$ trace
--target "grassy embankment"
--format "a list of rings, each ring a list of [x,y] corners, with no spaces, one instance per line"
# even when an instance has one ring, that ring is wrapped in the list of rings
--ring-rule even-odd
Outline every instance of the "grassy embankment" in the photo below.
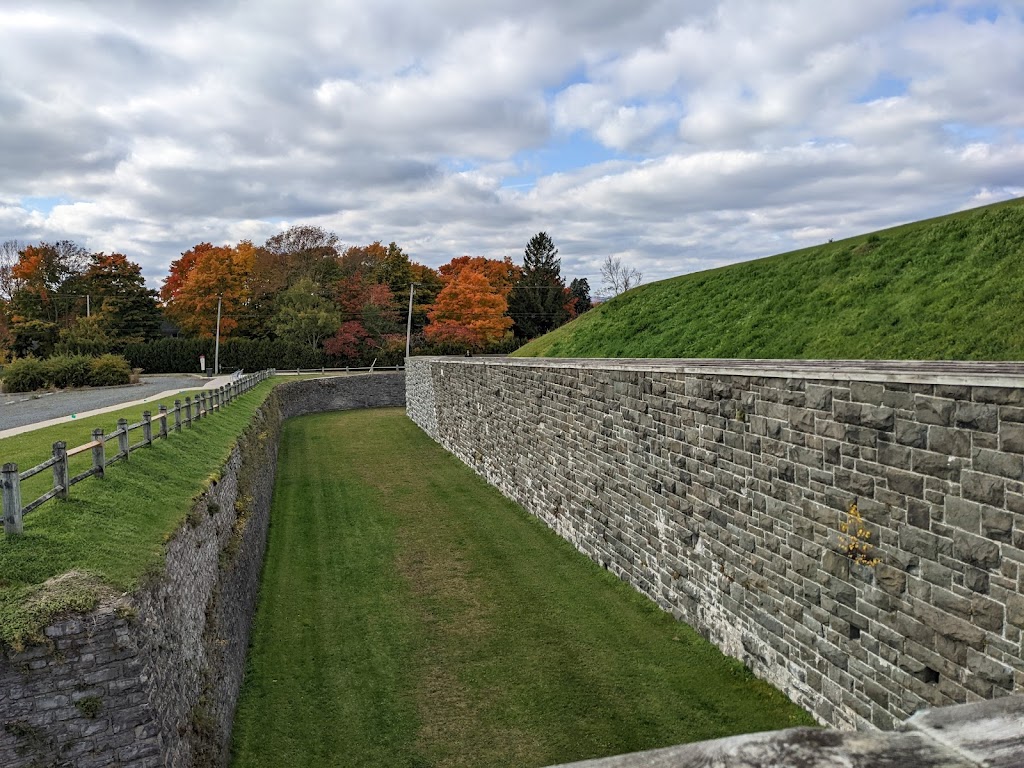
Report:
[[[120,462],[108,468],[105,480],[88,479],[72,487],[69,501],[52,500],[25,517],[25,534],[16,538],[0,537],[0,642],[18,646],[37,635],[49,617],[67,609],[89,610],[103,593],[130,590],[163,563],[163,545],[190,512],[192,499],[201,492],[226,457],[275,383],[265,381],[227,407],[147,449],[132,452],[129,463]],[[93,428],[102,427],[110,433],[121,416],[138,423],[145,405],[136,405],[118,411],[72,421],[0,440],[0,463],[16,462],[22,471],[49,458],[53,441],[64,440],[70,448],[90,441]],[[22,484],[23,505],[53,487],[50,470]],[[71,460],[72,476],[92,465],[88,452]],[[76,576],[46,585],[46,581],[70,572]],[[171,405],[175,397],[154,399],[153,412],[159,402]],[[133,444],[141,440],[141,431],[132,432]],[[107,444],[108,454],[116,450],[116,441]]]
[[[287,422],[283,433],[268,550],[247,673],[235,726],[235,768],[262,766],[538,766],[745,732],[812,723],[808,715],[656,606],[581,555],[429,439],[398,410],[386,409],[311,416]]]
[[[1024,198],[771,257],[644,285],[606,303],[516,351],[516,356],[754,358],[1024,360]]]

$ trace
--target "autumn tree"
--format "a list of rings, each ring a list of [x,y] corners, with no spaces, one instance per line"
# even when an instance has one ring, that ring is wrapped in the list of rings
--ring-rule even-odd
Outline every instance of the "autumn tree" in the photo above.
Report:
[[[531,238],[525,249],[522,273],[508,298],[509,312],[514,322],[515,335],[521,338],[533,338],[561,325],[569,319],[569,313],[566,308],[565,284],[560,271],[560,261],[557,257],[558,251],[550,237],[543,231]]]
[[[218,296],[222,299],[221,336],[228,336],[237,328],[240,318],[246,311],[249,298],[249,279],[252,273],[256,250],[250,241],[244,241],[234,247],[226,246],[216,247],[203,242],[184,254],[171,265],[171,275],[162,287],[161,294],[167,316],[186,332],[208,338],[215,334],[216,328]]]
[[[331,284],[341,276],[339,265],[339,237],[335,234],[315,225],[296,225],[268,239],[262,247],[269,253],[284,257],[290,285],[300,279],[308,278],[323,286]]]
[[[476,265],[463,261],[454,269],[450,269],[447,276],[443,276],[445,284],[428,316],[430,322],[424,330],[425,339],[432,343],[458,343],[478,350],[502,340],[512,325],[512,319],[506,316],[508,289],[493,286],[486,273],[490,266]]]
[[[10,266],[9,279],[12,323],[25,322],[32,320],[54,323],[58,326],[71,324],[85,304],[82,276],[88,264],[89,254],[84,248],[71,241],[66,240],[53,243],[42,242],[36,246],[28,245],[19,251],[17,262]]]
[[[511,291],[521,277],[522,271],[508,256],[501,260],[482,257],[461,256],[454,258],[446,264],[438,268],[438,273],[442,281],[448,281],[459,274],[464,270],[471,270],[479,272],[487,278],[490,285],[507,299]]]

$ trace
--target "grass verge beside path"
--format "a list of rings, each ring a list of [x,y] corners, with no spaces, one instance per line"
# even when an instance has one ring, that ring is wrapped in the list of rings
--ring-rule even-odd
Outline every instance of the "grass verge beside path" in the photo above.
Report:
[[[144,575],[162,567],[164,544],[188,513],[195,497],[222,464],[275,383],[265,381],[226,408],[145,449],[132,452],[129,463],[119,462],[107,468],[106,480],[88,479],[72,487],[69,501],[50,501],[25,517],[25,535],[11,539],[0,535],[0,642],[17,646],[34,637],[50,617],[65,609],[88,610],[104,592],[132,590]],[[114,429],[119,416],[137,422],[146,406],[133,406],[120,411],[69,422],[0,440],[0,461],[18,463],[22,471],[48,458],[53,441],[65,440],[69,448],[89,441],[92,428]],[[53,486],[50,471],[22,484],[24,504]],[[91,461],[87,452],[72,461],[71,475],[89,467]],[[44,588],[44,582],[70,572],[75,576]],[[132,443],[140,441],[142,432],[134,432]],[[108,443],[108,451],[116,451],[116,443]]]
[[[234,729],[235,768],[262,766],[540,766],[746,732],[813,723],[810,716],[630,588],[592,563],[430,440],[396,408],[308,416],[285,424],[267,556],[248,669]]]

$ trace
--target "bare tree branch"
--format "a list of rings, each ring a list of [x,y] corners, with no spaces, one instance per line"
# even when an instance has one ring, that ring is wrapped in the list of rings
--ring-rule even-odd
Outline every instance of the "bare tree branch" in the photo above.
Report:
[[[620,258],[609,255],[601,265],[601,276],[605,290],[616,296],[640,284],[643,275],[638,269],[625,265]]]

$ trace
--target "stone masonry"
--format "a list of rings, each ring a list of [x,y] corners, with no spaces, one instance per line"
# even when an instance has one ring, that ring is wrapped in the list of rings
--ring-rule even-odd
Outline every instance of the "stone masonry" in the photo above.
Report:
[[[106,594],[95,611],[63,617],[44,629],[46,641],[23,649],[0,648],[0,767],[17,768],[36,766],[125,767],[226,765],[235,708],[241,683],[261,572],[282,419],[302,413],[377,405],[404,405],[404,375],[399,373],[290,382],[280,385],[267,399],[224,466],[166,546],[165,568],[132,594]],[[86,575],[71,573],[60,578],[87,580]]]
[[[1024,367],[995,365],[815,363],[794,361],[551,360],[488,358],[412,358],[407,369],[407,412],[429,435],[598,563],[631,584],[811,711],[821,722],[843,729],[892,728],[920,709],[993,698],[1024,689]]]

